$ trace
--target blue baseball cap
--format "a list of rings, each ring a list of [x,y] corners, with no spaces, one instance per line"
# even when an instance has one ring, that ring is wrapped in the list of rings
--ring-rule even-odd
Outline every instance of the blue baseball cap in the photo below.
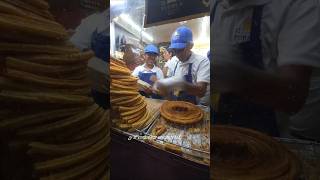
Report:
[[[191,29],[185,26],[180,26],[182,27],[177,28],[173,34],[171,38],[171,43],[169,48],[172,49],[182,49],[186,47],[188,43],[193,42],[193,37]]]
[[[157,47],[155,45],[151,44],[147,45],[144,49],[145,54],[146,53],[150,53],[159,55],[159,51]]]

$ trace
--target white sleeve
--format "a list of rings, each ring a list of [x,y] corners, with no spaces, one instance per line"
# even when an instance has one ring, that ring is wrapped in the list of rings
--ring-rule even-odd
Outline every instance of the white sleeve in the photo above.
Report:
[[[319,36],[320,28],[320,14],[319,1],[315,0],[297,0],[290,4],[292,5],[286,9],[288,9],[282,28],[279,33],[278,42],[278,47],[279,53],[277,61],[279,66],[292,64],[299,65],[305,65],[317,67],[320,67],[320,34]]]
[[[157,71],[157,78],[158,80],[163,79],[164,79],[164,76],[162,70],[159,68]]]
[[[164,67],[168,67],[170,63],[170,61],[171,59],[167,61],[164,65]]]
[[[90,49],[91,47],[91,37],[93,32],[92,31],[91,33],[92,29],[89,24],[87,19],[83,19],[81,23],[76,29],[76,31],[73,36],[72,36],[70,40],[72,44],[76,46],[78,48],[82,50],[86,49]]]
[[[204,61],[203,59],[199,65],[199,68],[197,74],[197,82],[205,82],[210,83],[210,63],[208,59],[204,59]]]
[[[132,76],[138,77],[140,69],[140,66],[139,66],[137,67],[136,67],[132,73]]]

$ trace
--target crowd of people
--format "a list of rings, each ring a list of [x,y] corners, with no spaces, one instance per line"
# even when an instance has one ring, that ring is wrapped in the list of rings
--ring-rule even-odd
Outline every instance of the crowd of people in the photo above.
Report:
[[[172,35],[170,44],[161,55],[166,62],[162,69],[156,65],[156,59],[160,55],[158,47],[152,44],[147,45],[144,49],[144,64],[136,67],[132,73],[132,75],[151,85],[149,88],[144,87],[139,90],[141,94],[147,97],[159,99],[165,99],[187,101],[194,104],[209,105],[210,70],[209,58],[197,54],[192,51],[193,45],[193,37],[192,30],[185,26],[181,26],[175,30],[175,31]]]

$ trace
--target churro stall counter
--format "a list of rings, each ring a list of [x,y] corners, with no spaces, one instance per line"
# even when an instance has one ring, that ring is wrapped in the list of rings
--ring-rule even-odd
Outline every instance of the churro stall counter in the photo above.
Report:
[[[112,155],[111,159],[112,173],[111,178],[116,179],[183,179],[209,179],[210,146],[209,141],[210,117],[209,108],[197,106],[187,102],[181,101],[170,101],[147,98],[139,94],[139,88],[144,85],[139,82],[138,78],[132,76],[130,71],[124,62],[111,58],[110,63],[110,75],[111,79],[110,90],[112,130]]]

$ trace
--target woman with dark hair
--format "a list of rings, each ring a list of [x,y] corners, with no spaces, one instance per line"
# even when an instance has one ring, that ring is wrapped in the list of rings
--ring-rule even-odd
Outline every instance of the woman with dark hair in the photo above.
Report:
[[[171,77],[173,73],[174,69],[174,65],[178,60],[175,56],[174,51],[172,49],[168,48],[164,51],[163,56],[166,62],[162,70],[165,78],[167,77]]]

